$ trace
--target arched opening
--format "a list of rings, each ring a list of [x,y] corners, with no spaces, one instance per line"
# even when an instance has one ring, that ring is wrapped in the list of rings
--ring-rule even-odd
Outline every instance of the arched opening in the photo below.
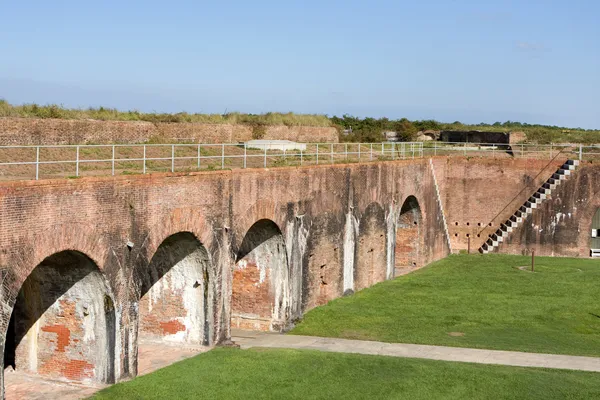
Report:
[[[417,200],[414,196],[409,196],[402,205],[397,223],[395,253],[395,263],[396,275],[407,273],[421,266],[422,236],[422,216],[420,206]]]
[[[214,329],[212,322],[214,297],[211,279],[211,264],[208,252],[193,234],[188,232],[182,232],[170,236],[162,242],[153,256],[149,265],[143,272],[139,305],[139,326],[138,333],[140,346],[150,343],[186,343],[202,345],[211,345]],[[144,361],[139,353],[139,362]]]
[[[204,346],[212,345],[214,341],[214,277],[209,252],[191,232],[180,232],[167,237],[157,249],[148,266],[141,271],[141,288],[139,304],[138,347],[137,362],[139,374],[147,373],[167,364],[183,358],[192,356],[201,351]]]
[[[116,324],[115,308],[108,284],[96,265],[91,259],[76,251],[62,251],[44,259],[31,273],[23,284],[17,296],[7,331],[4,353],[5,370],[12,369],[17,373],[35,374],[49,379],[82,382],[91,382],[114,383],[115,332]],[[11,373],[5,377],[6,389],[10,391]]]
[[[600,257],[600,208],[598,208],[592,219],[591,229],[590,248],[590,256],[595,257]]]
[[[359,231],[357,244],[355,268],[355,287],[357,291],[371,286],[376,283],[384,281],[386,277],[387,264],[386,257],[386,228],[385,213],[382,207],[377,203],[371,203],[365,210],[359,224]]]
[[[232,310],[231,324],[233,328],[256,330],[262,330],[283,331],[290,325],[290,304],[289,271],[285,245],[282,233],[276,224],[272,220],[263,219],[255,223],[247,232],[239,248],[233,273],[232,302],[231,306]]]

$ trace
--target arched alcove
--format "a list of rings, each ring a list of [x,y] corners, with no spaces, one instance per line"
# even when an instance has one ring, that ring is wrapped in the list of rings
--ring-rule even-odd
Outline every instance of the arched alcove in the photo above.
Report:
[[[290,307],[289,268],[284,240],[280,229],[272,220],[262,219],[253,224],[245,235],[239,248],[233,273],[232,304],[232,328],[281,331],[286,329],[290,322]]]

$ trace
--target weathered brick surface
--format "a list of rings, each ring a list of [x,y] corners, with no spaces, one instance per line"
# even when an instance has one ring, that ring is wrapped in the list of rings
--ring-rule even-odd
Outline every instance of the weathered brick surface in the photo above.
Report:
[[[419,258],[425,264],[448,254],[428,160],[394,162],[264,170],[241,170],[183,174],[163,174],[30,182],[0,183],[0,271],[2,275],[0,329],[6,331],[16,297],[27,277],[46,257],[64,250],[74,250],[89,257],[108,286],[116,312],[114,343],[108,348],[115,351],[114,375],[117,380],[136,374],[137,336],[149,333],[161,339],[196,333],[196,337],[212,344],[229,338],[233,291],[237,305],[265,311],[265,315],[282,327],[288,326],[306,310],[343,294],[344,257],[354,257],[355,290],[386,278],[394,265],[395,220],[405,199],[414,194],[422,213],[422,246]],[[241,273],[235,263],[247,232],[259,220],[269,220],[280,232],[284,261],[272,266],[265,278],[270,284],[268,306],[264,303],[267,291],[254,287],[256,275]],[[191,261],[192,269],[178,269],[190,254],[160,245],[182,231],[190,234],[206,252],[205,262]],[[73,379],[87,375],[86,359],[71,357],[64,361],[63,376]],[[359,223],[353,252],[344,253],[344,228],[348,214]],[[155,254],[162,254],[162,268],[152,267]],[[45,333],[56,339],[60,329]],[[186,291],[198,297],[182,295]],[[150,310],[150,302],[159,309]],[[175,270],[180,276],[169,276]]]
[[[590,244],[592,224],[592,218],[600,207],[600,166],[589,163],[584,163],[569,177],[553,190],[550,198],[545,201],[527,217],[521,226],[512,232],[508,239],[499,246],[498,251],[502,253],[519,254],[531,254],[533,249],[537,255],[580,257],[590,257]]]
[[[194,236],[188,233],[179,233],[167,238],[161,245],[153,256],[142,282],[139,305],[139,335],[147,339],[203,344],[208,342],[210,333],[206,331],[205,320],[212,317],[204,315],[205,303],[209,302],[210,270],[210,258],[206,249]]]
[[[420,259],[421,249],[423,245],[423,235],[421,235],[422,223],[422,216],[419,204],[414,197],[406,199],[400,210],[397,223],[395,250],[395,269],[402,271],[410,271],[423,265]]]
[[[17,118],[0,118],[0,145],[35,145],[127,143],[138,143],[145,142],[152,138],[173,139],[191,141],[201,143],[235,143],[252,139],[253,127],[245,125],[188,123],[162,123],[114,121],[79,120]],[[337,129],[329,127],[287,126],[267,126],[264,139],[278,139],[305,142],[328,142],[333,143],[338,141]]]
[[[547,180],[566,159],[558,157],[555,161],[531,159],[505,159],[450,157],[433,159],[453,250],[466,250],[470,239],[472,252],[476,251],[487,239],[488,235],[493,233]]]
[[[14,368],[35,373],[55,379],[63,379],[79,381],[102,381],[109,382],[113,380],[114,346],[107,338],[114,337],[115,318],[112,300],[107,300],[111,295],[107,283],[94,265],[83,256],[70,252],[64,252],[47,259],[35,269],[25,282],[19,294],[7,336],[5,358]]]
[[[385,241],[386,230],[385,213],[382,207],[376,203],[372,203],[365,211],[359,225],[359,232],[356,253],[356,265],[362,266],[355,269],[355,287],[357,291],[371,286],[386,279],[387,264],[386,255],[386,239]]]

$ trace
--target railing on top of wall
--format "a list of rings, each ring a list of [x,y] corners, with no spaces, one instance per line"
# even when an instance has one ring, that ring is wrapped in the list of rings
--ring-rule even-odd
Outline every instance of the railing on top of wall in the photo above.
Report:
[[[600,160],[600,146],[587,146],[568,144],[535,145],[531,144],[504,145],[492,144],[449,143],[433,141],[428,142],[344,143],[305,143],[286,148],[279,144],[262,144],[251,146],[247,144],[186,144],[94,145],[20,146],[0,146],[0,180],[63,178],[75,178],[80,176],[145,174],[152,172],[182,172],[242,168],[264,168],[284,166],[296,166],[409,159],[436,156],[461,156],[507,158],[530,158],[551,159],[561,152],[571,158]]]
[[[423,142],[404,142],[402,143],[299,143],[292,146],[279,144],[265,144],[249,145],[244,143],[238,144],[180,144],[100,145],[21,146],[0,146],[0,179],[9,180],[24,179],[71,178],[100,175],[123,175],[144,174],[152,172],[184,172],[241,168],[263,168],[285,166],[298,166],[420,158],[423,157]]]

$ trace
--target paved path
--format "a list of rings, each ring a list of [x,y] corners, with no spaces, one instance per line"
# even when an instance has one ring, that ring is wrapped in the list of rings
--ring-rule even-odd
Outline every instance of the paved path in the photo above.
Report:
[[[600,358],[590,357],[531,353],[437,346],[379,342],[291,335],[233,330],[232,335],[232,340],[243,348],[259,347],[278,348],[305,349],[333,352],[339,352],[414,358],[486,364],[492,364],[527,367],[533,367],[600,372]]]

